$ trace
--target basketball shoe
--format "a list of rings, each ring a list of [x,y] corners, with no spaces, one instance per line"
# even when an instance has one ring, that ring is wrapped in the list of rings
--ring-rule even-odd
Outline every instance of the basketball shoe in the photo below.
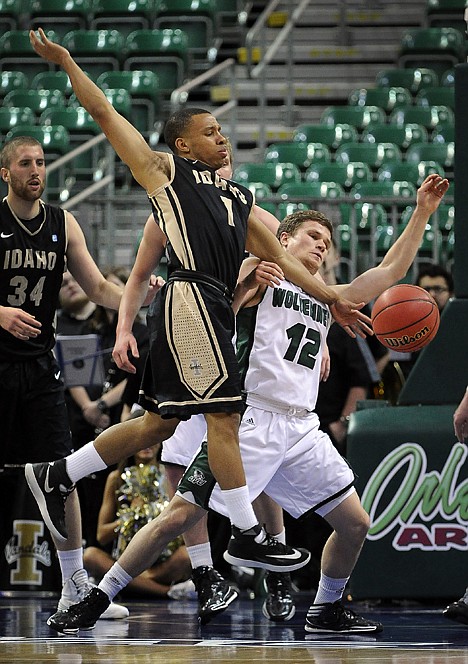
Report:
[[[262,612],[264,616],[270,620],[277,622],[289,621],[295,615],[295,606],[292,594],[292,585],[291,578],[289,573],[280,573],[268,572],[265,577],[264,582],[267,594],[262,607]]]
[[[67,611],[70,607],[80,602],[94,585],[89,581],[87,571],[83,569],[75,572],[73,576],[64,583],[60,599],[57,608],[57,612]],[[107,620],[120,620],[129,617],[129,610],[124,606],[112,602],[100,617],[100,619]]]
[[[464,601],[467,596],[465,593],[465,596],[459,600],[448,605],[443,612],[443,616],[448,619],[464,624],[468,624],[468,605]]]
[[[66,471],[66,462],[64,458],[57,461],[31,464],[25,464],[25,474],[28,485],[35,498],[44,521],[52,534],[61,542],[66,541],[68,536],[65,521],[65,513],[64,504],[67,497],[75,488]]]
[[[64,634],[74,634],[80,630],[90,630],[94,628],[97,621],[104,613],[108,608],[111,603],[107,595],[97,587],[92,587],[80,602],[72,605],[66,610],[62,611],[58,611],[47,620],[47,624],[53,629]]]
[[[199,608],[198,617],[200,624],[205,625],[217,614],[223,612],[238,596],[238,592],[228,584],[218,571],[211,567],[205,566],[200,566],[193,570],[192,576],[198,596]]]
[[[333,603],[328,603],[311,605],[307,613],[305,628],[306,632],[327,633],[377,633],[383,631],[383,625],[379,622],[368,620],[349,609],[344,607],[340,600]]]
[[[224,559],[232,565],[262,568],[274,572],[287,572],[299,569],[309,562],[311,555],[306,549],[296,549],[281,543],[267,533],[258,523],[251,529],[243,531],[232,525],[232,533],[227,550],[224,554]]]

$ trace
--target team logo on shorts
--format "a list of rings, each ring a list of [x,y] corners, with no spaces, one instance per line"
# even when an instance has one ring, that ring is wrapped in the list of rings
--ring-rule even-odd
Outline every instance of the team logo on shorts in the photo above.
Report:
[[[191,360],[189,367],[193,373],[194,376],[201,376],[202,374],[203,366],[200,361],[196,358],[195,358]]]
[[[200,470],[195,468],[192,475],[191,475],[186,479],[190,482],[199,486],[202,486],[207,483],[207,479],[205,478],[204,473]]]

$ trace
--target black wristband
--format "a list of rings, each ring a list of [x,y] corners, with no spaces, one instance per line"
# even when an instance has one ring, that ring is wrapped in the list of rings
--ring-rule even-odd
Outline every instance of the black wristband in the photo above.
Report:
[[[105,401],[103,399],[99,399],[96,404],[96,406],[100,412],[105,413],[109,410],[109,408]]]

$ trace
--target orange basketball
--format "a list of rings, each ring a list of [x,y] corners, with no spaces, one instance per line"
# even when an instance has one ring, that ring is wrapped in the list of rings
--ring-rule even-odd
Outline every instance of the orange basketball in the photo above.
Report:
[[[436,302],[428,292],[415,285],[400,284],[389,288],[377,298],[372,309],[371,316],[374,332],[379,341],[387,348],[401,352],[410,352],[419,350],[428,344],[435,336],[439,327],[440,317]]]

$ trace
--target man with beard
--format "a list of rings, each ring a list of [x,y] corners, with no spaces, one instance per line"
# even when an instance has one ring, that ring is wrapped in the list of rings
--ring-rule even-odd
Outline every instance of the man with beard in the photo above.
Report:
[[[76,219],[68,212],[41,201],[46,181],[46,167],[42,145],[31,137],[22,136],[5,143],[0,156],[1,177],[8,187],[8,194],[0,204],[0,399],[0,415],[2,422],[2,442],[0,446],[0,468],[23,465],[29,461],[38,461],[45,457],[57,459],[70,452],[72,445],[60,369],[52,353],[55,340],[54,322],[65,266],[78,282],[90,300],[117,310],[123,290],[103,277],[88,250],[84,235]],[[62,574],[63,588],[59,606],[66,608],[81,599],[89,587],[87,574],[83,567],[81,522],[78,495],[74,490],[67,501],[66,512],[69,536],[65,542],[55,541]],[[111,610],[105,617],[110,619],[127,617],[128,609],[111,604]]]

